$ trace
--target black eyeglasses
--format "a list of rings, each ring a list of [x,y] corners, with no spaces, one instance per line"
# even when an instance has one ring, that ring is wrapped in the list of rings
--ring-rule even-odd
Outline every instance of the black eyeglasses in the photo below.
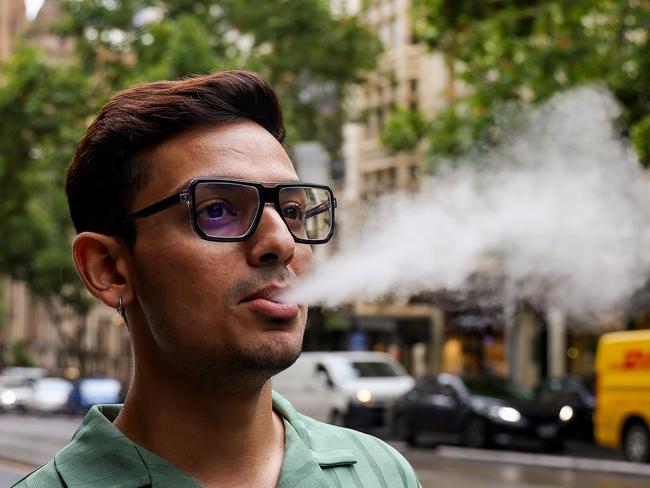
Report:
[[[282,183],[269,186],[254,182],[227,179],[201,178],[192,180],[187,188],[158,202],[128,216],[120,222],[120,226],[140,218],[146,217],[161,211],[177,203],[184,202],[191,210],[191,223],[196,234],[205,240],[224,242],[243,241],[253,234],[260,220],[264,206],[268,203],[273,204],[287,226],[295,241],[299,243],[320,244],[330,240],[334,230],[334,210],[337,204],[331,189],[326,186],[301,183]]]

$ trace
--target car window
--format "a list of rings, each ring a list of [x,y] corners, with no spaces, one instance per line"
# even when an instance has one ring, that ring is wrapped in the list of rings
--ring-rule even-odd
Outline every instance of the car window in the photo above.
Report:
[[[406,371],[399,364],[386,360],[352,360],[345,357],[329,357],[325,362],[328,371],[333,379],[346,380],[360,378],[375,378],[398,377],[407,375]]]
[[[480,377],[462,377],[463,381],[470,393],[476,395],[488,396],[505,399],[522,400],[529,400],[534,398],[533,391],[523,385],[518,384],[504,378],[492,377]]]
[[[351,365],[354,371],[356,377],[361,378],[384,377],[390,377],[401,376],[405,374],[392,364],[387,362],[373,361],[353,361]]]
[[[435,378],[420,378],[416,384],[416,390],[424,394],[437,394],[439,391],[439,384]]]
[[[4,378],[0,383],[0,387],[7,388],[22,388],[31,386],[34,382],[25,378]]]
[[[452,385],[448,384],[442,384],[440,387],[440,394],[443,395],[451,397],[456,398],[459,396],[457,391],[456,390]]]

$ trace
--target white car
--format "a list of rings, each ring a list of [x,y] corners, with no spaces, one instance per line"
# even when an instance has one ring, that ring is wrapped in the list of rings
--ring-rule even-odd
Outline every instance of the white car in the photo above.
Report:
[[[31,395],[26,400],[26,409],[31,412],[45,414],[66,412],[69,395],[73,388],[72,383],[65,379],[54,377],[39,378],[34,383]]]
[[[291,402],[298,411],[318,420],[360,429],[386,426],[386,414],[395,399],[412,388],[415,382],[399,363],[386,353],[363,351],[344,351],[342,352],[304,352],[292,367],[275,376],[272,381],[273,388]]]
[[[7,376],[0,376],[0,411],[25,411],[27,399],[31,396],[34,380],[30,378]]]

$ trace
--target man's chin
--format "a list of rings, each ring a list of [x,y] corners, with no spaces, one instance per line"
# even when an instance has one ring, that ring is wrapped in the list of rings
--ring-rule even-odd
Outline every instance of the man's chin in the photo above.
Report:
[[[185,355],[176,355],[174,359],[175,367],[182,371],[187,378],[206,389],[221,394],[247,395],[258,391],[273,376],[291,366],[300,355],[302,347],[302,336],[299,340],[267,340],[254,345],[250,344],[238,347],[234,344],[226,351],[221,351],[219,355],[212,351],[195,351],[195,354]]]
[[[266,345],[253,351],[242,351],[239,356],[236,362],[243,372],[247,372],[253,374],[257,373],[267,377],[267,379],[293,365],[301,353],[301,345],[294,347],[284,346],[286,347],[271,347],[267,343]]]

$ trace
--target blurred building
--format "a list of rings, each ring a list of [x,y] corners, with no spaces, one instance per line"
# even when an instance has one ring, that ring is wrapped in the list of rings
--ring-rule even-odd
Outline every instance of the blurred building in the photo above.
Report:
[[[62,19],[61,3],[60,0],[45,0],[33,21],[29,23],[28,27],[25,34],[27,39],[30,43],[39,47],[45,52],[47,59],[54,62],[63,63],[72,55],[74,47],[74,41],[70,38],[55,33],[52,28],[53,24]]]
[[[28,25],[26,15],[24,0],[2,0],[0,3],[0,61],[8,59],[12,53],[19,36],[24,33]]]
[[[374,303],[355,302],[346,312],[349,317],[342,335],[338,328],[334,331],[341,338],[336,346],[347,348],[362,347],[392,351],[413,374],[433,373],[441,370],[456,373],[487,372],[506,375],[532,386],[547,377],[560,377],[570,374],[588,377],[593,370],[593,356],[598,334],[623,327],[625,321],[620,318],[610,318],[597,325],[582,326],[555,310],[538,310],[526,303],[506,303],[498,268],[477,270],[476,292],[458,290],[424,294],[399,303],[391,298]],[[418,111],[428,118],[445,108],[463,88],[452,76],[441,53],[433,53],[414,36],[410,13],[412,2],[408,0],[379,0],[368,2],[353,0],[331,0],[333,10],[358,15],[378,36],[385,49],[367,82],[350,92],[351,119],[344,129],[344,146],[345,178],[337,190],[339,201],[337,240],[345,239],[349,229],[359,226],[364,217],[362,209],[371,205],[374,199],[389,191],[416,191],[420,182],[426,148],[426,140],[413,150],[392,154],[381,143],[382,127],[396,109]]]
[[[51,303],[33,298],[24,283],[5,278],[2,285],[4,302],[1,307],[4,312],[3,326],[0,330],[1,357],[6,364],[13,361],[30,361],[56,375],[64,375],[73,379],[81,375],[106,375],[118,378],[124,381],[128,380],[130,368],[130,344],[127,330],[121,317],[113,310],[102,304],[95,305],[86,317],[78,317],[66,312],[65,308],[56,303]]]
[[[411,4],[410,0],[387,0],[368,2],[338,0],[331,2],[335,10],[360,16],[366,25],[378,35],[384,50],[378,61],[376,69],[367,77],[367,81],[350,92],[348,102],[351,113],[350,123],[345,124],[343,154],[345,166],[343,182],[337,190],[339,201],[338,239],[344,239],[349,229],[356,227],[364,219],[363,208],[370,206],[375,198],[388,191],[413,191],[419,187],[423,158],[426,147],[424,142],[413,150],[392,153],[381,143],[381,132],[384,124],[396,109],[416,111],[429,118],[446,106],[453,95],[453,85],[441,54],[430,52],[424,44],[417,42],[413,33],[410,15]],[[351,318],[348,322],[348,341],[338,345],[348,348],[362,347],[388,351],[400,359],[412,373],[422,374],[439,370],[442,366],[443,339],[445,335],[445,313],[439,306],[431,303],[399,303],[391,299],[375,303],[354,303],[348,312]]]
[[[369,6],[359,12],[367,25],[376,32],[385,50],[378,61],[377,69],[369,75],[366,83],[354,89],[349,98],[353,121],[344,127],[346,172],[345,193],[348,200],[364,200],[387,190],[409,190],[417,187],[419,179],[425,146],[421,145],[417,150],[391,154],[380,142],[381,131],[385,122],[395,109],[402,108],[420,112],[429,117],[446,106],[454,94],[454,82],[450,78],[442,54],[430,52],[424,44],[416,42],[412,29],[410,17],[411,2],[407,0],[386,0],[374,2],[368,2]]]
[[[33,298],[24,283],[0,277],[0,325],[0,368],[13,361],[31,361],[55,374],[66,375],[72,378],[79,374],[92,375],[107,375],[127,381],[130,373],[130,344],[127,330],[121,318],[115,311],[99,303],[83,318],[73,316],[57,303],[49,303]],[[10,57],[21,37],[44,50],[48,60],[55,62],[65,62],[73,52],[73,41],[53,33],[50,25],[61,19],[60,0],[45,0],[36,17],[31,21],[26,18],[24,0],[0,0],[0,61]]]

